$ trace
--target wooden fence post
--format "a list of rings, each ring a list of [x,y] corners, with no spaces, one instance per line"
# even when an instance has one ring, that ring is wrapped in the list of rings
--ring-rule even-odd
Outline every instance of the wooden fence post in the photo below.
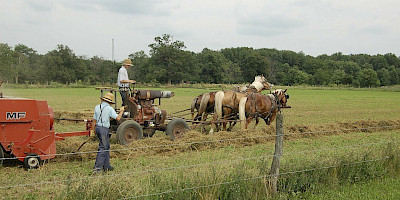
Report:
[[[279,172],[280,158],[283,153],[283,133],[284,135],[283,128],[283,114],[280,112],[278,112],[276,118],[276,131],[275,150],[274,155],[271,167],[270,173],[270,177],[269,181],[270,191],[273,196],[277,196],[277,185]]]

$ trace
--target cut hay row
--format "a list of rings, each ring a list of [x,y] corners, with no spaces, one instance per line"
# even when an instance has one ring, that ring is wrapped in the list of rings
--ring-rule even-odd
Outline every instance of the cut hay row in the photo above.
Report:
[[[183,137],[173,141],[162,132],[158,132],[154,137],[136,141],[128,145],[118,145],[114,134],[111,138],[112,150],[110,157],[122,159],[156,155],[167,156],[174,155],[179,153],[197,151],[202,151],[223,148],[229,146],[237,148],[272,142],[274,141],[275,129],[274,125],[254,130],[227,132],[223,131],[212,134],[205,134],[201,133],[197,130],[192,130],[186,133]],[[321,125],[302,125],[304,126],[296,125],[291,126],[289,125],[284,126],[285,134],[285,140],[301,138],[309,138],[327,135],[331,135],[344,134],[354,132],[373,132],[383,130],[387,130],[400,129],[400,120],[388,120],[384,121],[362,121],[347,123],[333,123]],[[78,138],[69,138],[63,141],[57,142],[57,151],[61,154],[74,152],[87,137],[80,137]],[[54,159],[57,161],[82,160],[95,157],[95,153],[85,153],[81,154],[64,156],[58,156]],[[84,152],[92,152],[97,150],[98,145],[98,141],[90,141],[79,151]]]

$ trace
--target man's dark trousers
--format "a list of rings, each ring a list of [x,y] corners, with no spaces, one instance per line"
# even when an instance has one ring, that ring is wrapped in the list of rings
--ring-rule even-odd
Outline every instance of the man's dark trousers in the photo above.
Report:
[[[121,96],[122,102],[122,106],[128,105],[126,103],[126,102],[128,98],[128,91],[119,91]]]
[[[110,151],[109,134],[109,128],[98,126],[96,126],[95,130],[97,135],[99,139],[99,146],[97,155],[95,163],[94,170],[107,170],[111,168],[110,161],[110,154],[109,149]]]

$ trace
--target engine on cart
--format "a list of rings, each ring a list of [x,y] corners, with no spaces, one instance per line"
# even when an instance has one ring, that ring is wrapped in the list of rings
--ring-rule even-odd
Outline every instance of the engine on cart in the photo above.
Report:
[[[167,114],[165,110],[160,110],[154,103],[155,99],[159,99],[159,106],[161,103],[161,98],[170,98],[174,96],[174,93],[170,91],[165,91],[143,90],[133,90],[127,104],[128,104],[129,115],[128,116],[136,121],[145,127],[151,127],[164,124]]]

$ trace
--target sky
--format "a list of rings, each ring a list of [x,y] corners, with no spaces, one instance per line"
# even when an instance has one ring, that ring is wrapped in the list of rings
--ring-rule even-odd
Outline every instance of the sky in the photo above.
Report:
[[[57,48],[58,44],[68,45],[76,55],[91,57],[95,56],[112,59],[112,45],[114,40],[114,60],[120,61],[128,57],[128,55],[142,50],[148,55],[150,49],[148,45],[154,43],[154,38],[168,33],[176,40],[184,42],[186,50],[198,53],[205,48],[216,50],[235,47],[270,48],[300,52],[314,56],[339,52],[346,54],[380,54],[393,53],[400,57],[400,1],[394,0],[232,0],[113,0],[0,0],[0,43],[6,43],[13,47],[17,44],[23,44],[35,50],[40,54],[44,54]]]

